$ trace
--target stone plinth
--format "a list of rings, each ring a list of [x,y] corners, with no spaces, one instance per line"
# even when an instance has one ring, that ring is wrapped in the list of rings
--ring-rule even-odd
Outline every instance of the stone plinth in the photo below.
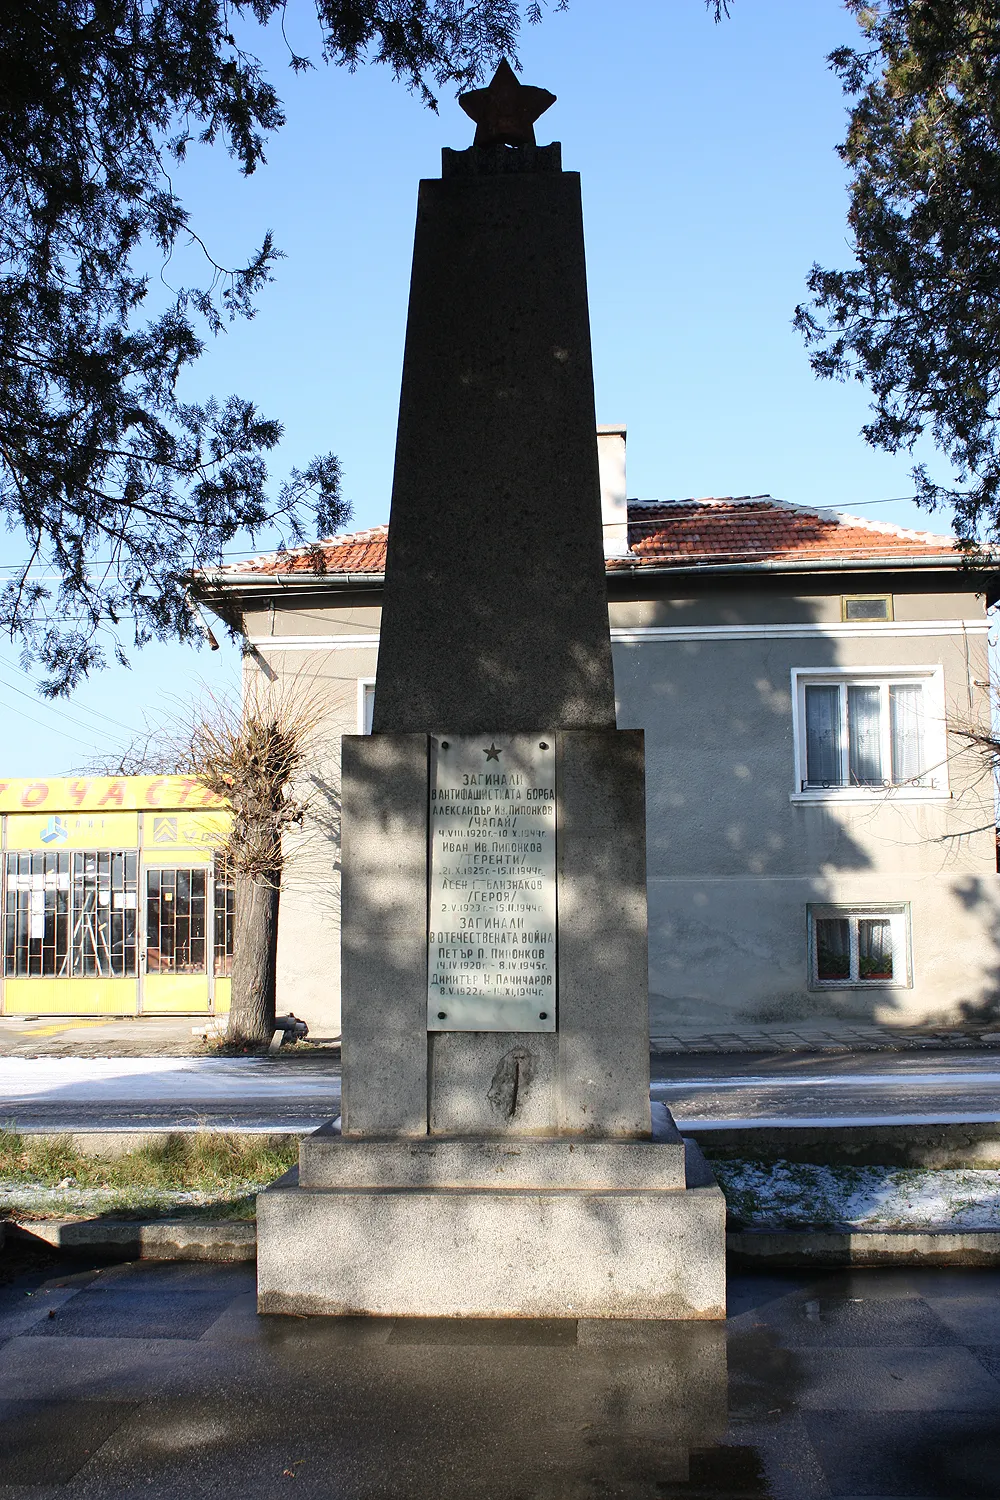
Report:
[[[295,1170],[258,1196],[258,1306],[262,1312],[407,1317],[571,1317],[602,1319],[717,1319],[725,1317],[725,1201],[696,1149],[689,1146],[686,1182],[675,1187],[679,1148],[668,1116],[660,1140],[588,1143],[525,1141],[504,1143],[505,1150],[528,1148],[515,1166],[504,1169],[498,1147],[477,1154],[472,1143],[443,1142],[440,1156],[404,1140],[377,1142],[313,1137],[303,1143],[303,1161],[311,1177],[345,1185],[301,1187]],[[583,1157],[584,1173],[577,1173],[571,1157],[593,1144],[601,1149]],[[636,1185],[656,1177],[655,1158],[663,1160],[663,1187]],[[566,1185],[589,1171],[595,1180],[587,1185]],[[360,1185],[377,1172],[384,1174],[378,1184]],[[459,1179],[481,1172],[478,1183]]]
[[[650,1130],[643,750],[642,731],[570,730],[555,734],[557,803],[558,1030],[554,1033],[427,1032],[427,843],[429,738],[418,734],[344,737],[342,935],[344,1135],[566,1135],[648,1136]],[[511,1056],[522,1065],[516,1107],[508,1114],[501,1085]]]

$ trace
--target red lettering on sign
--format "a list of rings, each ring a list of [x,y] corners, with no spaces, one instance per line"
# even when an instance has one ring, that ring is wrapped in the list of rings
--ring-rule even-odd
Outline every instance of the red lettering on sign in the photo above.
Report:
[[[156,807],[164,805],[159,799],[160,790],[167,785],[167,778],[158,778],[149,785],[146,794],[146,802],[148,806]]]
[[[69,783],[69,795],[75,805],[81,806],[85,800],[90,783],[87,781],[73,781]]]
[[[35,782],[26,787],[21,796],[21,805],[26,808],[37,807],[47,799],[49,792],[48,784],[43,782]]]
[[[181,788],[178,800],[178,806],[185,806],[189,797],[194,790],[196,790],[199,784],[196,780],[188,778],[181,778],[179,783]]]
[[[109,802],[113,802],[119,807],[123,806],[125,789],[123,781],[116,781],[111,784],[106,792],[99,800],[99,806],[102,807]]]

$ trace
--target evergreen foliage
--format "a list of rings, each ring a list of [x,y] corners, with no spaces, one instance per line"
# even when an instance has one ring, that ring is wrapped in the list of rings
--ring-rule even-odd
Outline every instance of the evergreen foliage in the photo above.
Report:
[[[27,558],[0,594],[0,624],[47,673],[45,692],[63,694],[105,660],[108,649],[125,662],[125,643],[196,634],[184,593],[188,570],[210,564],[238,533],[278,521],[292,540],[336,530],[348,517],[335,455],[318,456],[271,493],[266,456],[281,437],[281,425],[241,395],[197,403],[181,400],[180,379],[227,319],[253,316],[255,296],[271,277],[278,252],[269,233],[241,267],[228,269],[207,258],[206,285],[182,287],[158,316],[145,316],[150,253],[166,262],[177,243],[201,243],[169,175],[194,140],[222,144],[245,175],[263,163],[266,137],[284,123],[282,103],[245,41],[253,26],[283,23],[288,0],[7,0],[0,16],[0,510],[8,528],[27,537]],[[512,53],[522,12],[517,0],[314,0],[321,58],[353,69],[364,61],[380,62],[433,106],[432,86],[471,84],[502,52]],[[311,66],[307,58],[290,54],[295,71]]]
[[[841,271],[813,267],[808,283],[814,301],[797,309],[795,322],[813,348],[812,366],[821,377],[859,380],[871,387],[873,418],[862,431],[869,443],[890,452],[907,451],[926,433],[950,459],[958,480],[954,489],[935,485],[922,464],[914,470],[918,501],[928,507],[954,504],[956,533],[967,547],[1000,539],[1000,2],[990,0],[845,0],[861,26],[863,43],[837,49],[829,59],[852,102],[847,137],[839,151],[851,171],[849,222],[857,265]]]

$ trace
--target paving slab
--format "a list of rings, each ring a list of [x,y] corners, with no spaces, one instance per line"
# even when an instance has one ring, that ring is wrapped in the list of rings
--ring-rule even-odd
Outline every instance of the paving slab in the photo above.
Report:
[[[0,1290],[0,1319],[22,1330],[0,1344],[0,1500],[174,1500],[181,1494],[268,1500],[286,1490],[318,1500],[691,1500],[972,1500],[997,1496],[1000,1444],[1000,1270],[889,1270],[731,1275],[727,1325],[617,1320],[492,1320],[258,1317],[250,1267],[143,1263],[97,1267],[68,1260],[55,1271],[25,1275]],[[169,1337],[148,1333],[170,1314]]]

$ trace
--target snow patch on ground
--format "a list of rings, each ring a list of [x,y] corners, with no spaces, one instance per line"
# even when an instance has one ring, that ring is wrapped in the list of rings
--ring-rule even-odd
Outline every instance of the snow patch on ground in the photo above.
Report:
[[[975,1230],[1000,1229],[1000,1169],[935,1169],[837,1166],[734,1160],[711,1163],[726,1197],[730,1218],[750,1228],[787,1229],[855,1228],[877,1230]]]

